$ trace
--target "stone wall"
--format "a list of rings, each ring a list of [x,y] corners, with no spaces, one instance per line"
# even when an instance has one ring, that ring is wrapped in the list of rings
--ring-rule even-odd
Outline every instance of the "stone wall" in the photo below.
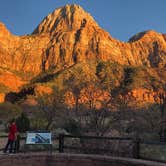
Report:
[[[159,163],[150,161],[139,160],[126,158],[121,158],[104,156],[94,155],[88,155],[64,154],[51,154],[53,155],[45,154],[36,154],[38,153],[32,154],[27,153],[25,154],[5,155],[0,155],[0,166],[47,166],[166,166],[166,164]]]

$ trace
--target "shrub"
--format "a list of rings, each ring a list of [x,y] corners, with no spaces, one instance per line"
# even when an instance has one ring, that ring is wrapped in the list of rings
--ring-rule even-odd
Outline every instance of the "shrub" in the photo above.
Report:
[[[64,129],[69,133],[76,135],[80,135],[80,125],[78,121],[77,123],[77,121],[73,119],[70,119],[66,121],[64,125]]]
[[[23,133],[21,132],[27,132],[25,131],[29,130],[30,126],[30,121],[28,117],[23,113],[22,112],[21,116],[19,116],[16,120],[16,122],[19,132]]]
[[[18,117],[22,112],[21,108],[16,104],[13,104],[9,102],[3,102],[5,103],[1,103],[0,106],[0,118],[3,122],[7,122],[11,119],[15,117]]]

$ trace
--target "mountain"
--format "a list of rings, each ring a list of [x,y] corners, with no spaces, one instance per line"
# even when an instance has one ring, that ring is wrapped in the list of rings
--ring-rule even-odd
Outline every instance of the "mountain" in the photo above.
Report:
[[[130,38],[128,42],[122,42],[113,38],[110,34],[101,28],[95,21],[91,15],[86,12],[79,6],[74,4],[75,5],[67,5],[54,11],[47,16],[43,20],[31,34],[23,36],[16,36],[11,34],[7,29],[3,23],[0,23],[0,82],[2,94],[9,92],[18,92],[22,90],[22,86],[26,84],[29,86],[35,87],[39,83],[45,86],[42,82],[47,83],[51,81],[57,82],[55,76],[64,78],[65,72],[76,70],[78,65],[92,79],[104,79],[97,75],[96,74],[96,69],[102,62],[109,66],[112,74],[108,75],[110,80],[115,80],[115,86],[123,89],[127,89],[127,94],[131,94],[143,100],[148,96],[147,100],[153,101],[154,91],[158,88],[164,90],[166,79],[165,75],[166,61],[166,35],[158,33],[152,30],[145,31],[137,34]],[[13,80],[14,87],[10,86],[7,82],[1,80],[7,79],[9,77],[5,74],[6,72],[16,76]],[[114,73],[114,72],[118,68],[120,72],[118,77]],[[125,83],[130,76],[131,78],[130,85]],[[105,75],[107,72],[105,68],[104,69]],[[116,67],[112,66],[117,63]],[[138,83],[140,79],[142,83]]]

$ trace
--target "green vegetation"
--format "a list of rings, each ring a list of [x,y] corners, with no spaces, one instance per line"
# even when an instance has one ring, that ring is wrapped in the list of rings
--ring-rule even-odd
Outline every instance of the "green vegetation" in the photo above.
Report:
[[[3,102],[5,103],[1,103],[0,106],[0,119],[4,122],[8,122],[10,120],[14,117],[16,118],[17,117],[22,113],[22,109],[16,104],[13,104],[9,102]]]
[[[73,119],[67,119],[69,120],[65,121],[64,126],[63,126],[66,131],[71,134],[76,135],[81,135],[81,129],[80,131],[81,128],[80,123],[77,121]]]
[[[15,119],[21,115],[22,111],[22,110],[17,104],[13,104],[9,102],[3,102],[5,103],[1,103],[0,106],[0,120],[1,124],[0,127],[1,125],[0,129],[1,127],[1,132],[7,132],[8,128],[7,129],[7,125],[14,117]]]
[[[130,90],[138,88],[148,88],[149,84],[148,86],[148,75],[146,74],[146,70],[142,67],[125,67],[124,70],[124,79],[122,83],[122,87],[127,90]]]
[[[32,80],[30,84],[24,87],[25,90],[22,91],[26,93],[26,89],[32,87],[34,88],[33,94],[35,94],[34,99],[39,103],[35,107],[34,111],[29,115],[27,114],[28,117],[23,117],[20,113],[11,116],[19,116],[20,123],[24,123],[21,119],[31,118],[30,128],[35,130],[42,129],[51,130],[54,132],[59,128],[71,134],[80,134],[103,135],[110,133],[112,129],[117,131],[117,135],[131,136],[135,137],[136,135],[142,137],[150,138],[154,140],[159,138],[161,116],[160,106],[150,105],[149,103],[144,105],[141,103],[143,107],[138,108],[136,105],[136,99],[130,100],[135,104],[131,105],[128,99],[123,97],[129,92],[138,88],[142,88],[150,90],[157,90],[164,87],[165,79],[160,77],[164,75],[164,71],[160,72],[155,69],[139,66],[125,66],[115,63],[101,61],[96,63],[94,62],[78,63],[62,70],[54,69],[42,73]],[[49,87],[53,89],[53,93],[40,95],[36,93],[36,87],[39,85]],[[8,103],[3,110],[12,110],[11,107],[17,106]],[[25,131],[29,129],[28,119],[23,126],[24,130]],[[68,98],[71,99],[71,103],[67,103],[65,94],[70,93]],[[7,114],[1,111],[3,120],[3,117],[8,119]],[[109,99],[104,98],[105,94],[108,94]],[[13,110],[12,114],[14,114]]]
[[[121,80],[123,76],[123,68],[120,64],[107,62],[99,62],[97,66],[96,67],[96,74],[98,77],[102,86],[107,89],[114,89],[117,85],[118,87],[118,85]]]
[[[23,133],[29,130],[30,128],[30,121],[26,114],[25,113],[21,113],[21,114],[16,120],[17,127],[19,132]]]

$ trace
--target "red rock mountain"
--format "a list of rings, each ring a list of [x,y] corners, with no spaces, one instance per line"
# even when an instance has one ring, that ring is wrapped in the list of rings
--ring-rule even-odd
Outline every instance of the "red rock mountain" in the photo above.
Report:
[[[68,5],[57,9],[44,18],[42,22],[37,27],[32,34],[23,36],[17,36],[13,35],[8,31],[3,23],[0,23],[0,69],[2,70],[0,73],[0,79],[3,73],[7,71],[15,74],[23,80],[14,89],[0,80],[0,85],[2,84],[12,90],[18,89],[23,84],[22,82],[26,83],[35,76],[42,72],[58,68],[59,70],[66,69],[77,63],[85,63],[92,60],[97,62],[102,61],[114,63],[118,63],[119,65],[132,66],[143,66],[155,70],[165,70],[166,64],[166,36],[151,30],[139,33],[130,38],[128,42],[122,42],[111,37],[109,33],[102,29],[95,21],[91,15],[86,12],[78,5]],[[17,79],[12,81],[14,85]]]

